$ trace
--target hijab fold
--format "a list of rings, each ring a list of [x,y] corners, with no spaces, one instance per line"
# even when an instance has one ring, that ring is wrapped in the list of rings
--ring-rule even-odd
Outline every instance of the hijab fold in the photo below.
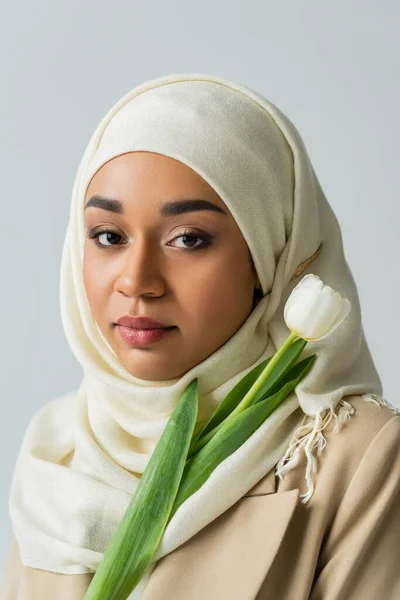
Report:
[[[24,565],[66,574],[95,572],[135,490],[171,414],[189,383],[198,377],[199,420],[210,415],[239,380],[283,344],[289,333],[283,318],[283,307],[301,275],[295,273],[300,263],[352,302],[352,309],[345,321],[329,338],[308,344],[301,357],[318,354],[314,367],[263,425],[235,452],[221,463],[198,491],[181,505],[167,527],[154,561],[174,550],[229,508],[274,467],[279,477],[297,464],[300,450],[307,453],[307,502],[313,493],[314,451],[324,442],[323,431],[330,419],[337,418],[339,425],[354,412],[350,396],[371,393],[383,405],[381,384],[364,335],[357,289],[345,257],[339,223],[321,188],[300,135],[290,120],[272,103],[248,87],[219,77],[205,74],[176,74],[147,81],[130,90],[108,111],[95,130],[80,161],[73,188],[70,212],[61,261],[60,296],[62,323],[70,348],[84,369],[79,388],[42,406],[28,425],[17,460],[10,495],[10,514]],[[85,192],[92,177],[106,162],[119,155],[136,151],[156,152],[178,160],[195,170],[217,191],[235,219],[249,247],[264,295],[238,331],[220,348],[181,377],[165,381],[150,381],[138,379],[125,369],[101,333],[91,313],[85,291],[82,272],[85,236],[83,215]],[[139,599],[154,563],[130,597]],[[306,261],[321,248],[310,265]]]

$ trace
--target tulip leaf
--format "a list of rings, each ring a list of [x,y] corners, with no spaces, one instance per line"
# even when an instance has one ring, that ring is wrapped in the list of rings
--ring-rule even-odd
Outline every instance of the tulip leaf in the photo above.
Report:
[[[271,356],[257,366],[243,377],[228,394],[203,428],[198,430],[197,434],[193,437],[188,454],[189,458],[203,445],[209,442],[216,432],[212,430],[219,426],[225,419],[238,405],[244,396],[246,395],[273,357]],[[303,351],[307,341],[300,338],[294,342],[290,346],[278,361],[266,378],[259,390],[254,395],[249,406],[256,403],[267,394],[272,387],[280,385],[282,379],[288,372]]]
[[[301,338],[294,342],[286,351],[277,363],[273,368],[261,387],[255,394],[250,405],[257,403],[262,398],[275,386],[281,388],[282,380],[288,373],[302,352],[307,342],[307,341]]]
[[[197,377],[189,384],[169,419],[155,449],[152,454],[129,505],[108,545],[83,600],[126,600],[149,566],[162,538],[179,486],[184,469],[187,454],[196,421],[198,410],[198,382]]]
[[[292,386],[292,390],[297,384],[305,375],[310,369],[316,358],[315,354],[305,358],[296,364],[285,374],[283,378],[268,391],[260,400],[264,400],[265,398],[270,397],[274,395],[280,391],[283,387],[288,386]]]
[[[262,399],[246,408],[226,422],[222,426],[209,441],[188,460],[185,466],[181,481],[169,519],[170,520],[182,503],[199,489],[206,481],[217,466],[240,447],[258,428],[287,397],[293,390],[300,380],[304,378],[314,363],[316,355],[304,359],[292,368],[292,378],[276,393],[272,396]]]
[[[210,418],[202,420],[203,426],[196,429],[192,439],[192,446],[203,435],[214,428],[226,418],[239,403],[242,398],[248,391],[269,362],[272,358],[272,355],[260,363],[243,377],[231,390],[216,409]]]

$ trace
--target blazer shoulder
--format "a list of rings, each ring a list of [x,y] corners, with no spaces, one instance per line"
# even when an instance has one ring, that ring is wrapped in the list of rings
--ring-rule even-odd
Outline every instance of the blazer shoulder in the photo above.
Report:
[[[400,579],[398,575],[398,553],[400,534],[400,415],[389,416],[368,445],[348,485],[338,508],[326,529],[316,571],[316,575],[310,600],[328,596],[334,598],[345,597],[349,600],[355,600],[361,598],[400,598]]]
[[[0,600],[15,600],[19,598],[18,593],[19,583],[21,575],[22,567],[20,559],[18,544],[14,534],[12,534],[11,540],[9,546],[8,553],[1,582],[0,593]]]
[[[385,426],[390,422],[397,424],[400,434],[400,416],[392,408],[369,401],[362,396],[353,396],[345,398],[354,409],[353,413],[341,423],[341,427],[337,428],[338,417],[333,417],[322,433],[324,440],[318,451],[314,449],[313,455],[315,459],[312,477],[315,484],[314,498],[324,495],[337,505],[347,488],[352,478],[369,447]],[[283,479],[277,479],[277,491],[284,491],[295,488],[299,489],[301,494],[305,494],[307,490],[307,484],[305,476],[307,465],[307,459],[303,446],[298,462],[295,467],[285,473]],[[315,501],[312,496],[309,502],[311,506]]]
[[[83,600],[94,574],[93,573],[79,574],[65,574],[31,567],[22,564],[20,555],[18,542],[13,532],[10,545],[1,587],[0,588],[0,600],[34,600],[38,598],[42,600]]]
[[[399,417],[400,413],[396,408],[394,409],[388,406],[378,405],[362,396],[353,396],[344,398],[353,407],[354,412],[342,421],[340,428],[338,422],[339,417],[332,418],[329,424],[322,432],[326,440],[326,444],[320,457],[325,456],[327,464],[337,459],[341,461],[345,458],[355,469],[358,464],[372,442],[386,424],[390,421]]]
[[[350,404],[354,407],[355,411],[351,418],[354,419],[354,423],[358,423],[357,431],[365,438],[373,439],[386,424],[387,422],[400,415],[400,409],[383,405],[379,405],[367,399],[369,396],[353,396],[348,399]]]

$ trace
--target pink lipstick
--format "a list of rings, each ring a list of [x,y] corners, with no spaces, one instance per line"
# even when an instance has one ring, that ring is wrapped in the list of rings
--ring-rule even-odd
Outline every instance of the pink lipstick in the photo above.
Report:
[[[176,328],[176,326],[169,326],[159,321],[146,317],[133,317],[126,315],[118,320],[116,324],[123,340],[130,345],[134,345],[143,346],[152,344],[161,340],[170,332]]]

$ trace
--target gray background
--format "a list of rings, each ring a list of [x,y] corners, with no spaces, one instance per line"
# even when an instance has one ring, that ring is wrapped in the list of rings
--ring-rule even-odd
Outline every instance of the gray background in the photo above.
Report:
[[[234,79],[259,91],[286,113],[299,129],[327,197],[341,223],[347,259],[358,286],[366,336],[383,382],[385,398],[400,407],[397,380],[399,358],[400,321],[398,317],[399,267],[399,136],[400,76],[399,9],[394,1],[272,1],[266,0],[181,2],[124,2],[27,0],[3,3],[0,29],[2,142],[1,147],[1,314],[2,318],[1,371],[2,433],[0,440],[1,479],[0,488],[0,574],[3,570],[11,534],[8,499],[13,469],[24,431],[34,413],[46,402],[80,385],[81,370],[64,338],[59,311],[59,268],[74,176],[82,154],[96,125],[108,110],[124,93],[145,80],[172,73],[201,72]]]

